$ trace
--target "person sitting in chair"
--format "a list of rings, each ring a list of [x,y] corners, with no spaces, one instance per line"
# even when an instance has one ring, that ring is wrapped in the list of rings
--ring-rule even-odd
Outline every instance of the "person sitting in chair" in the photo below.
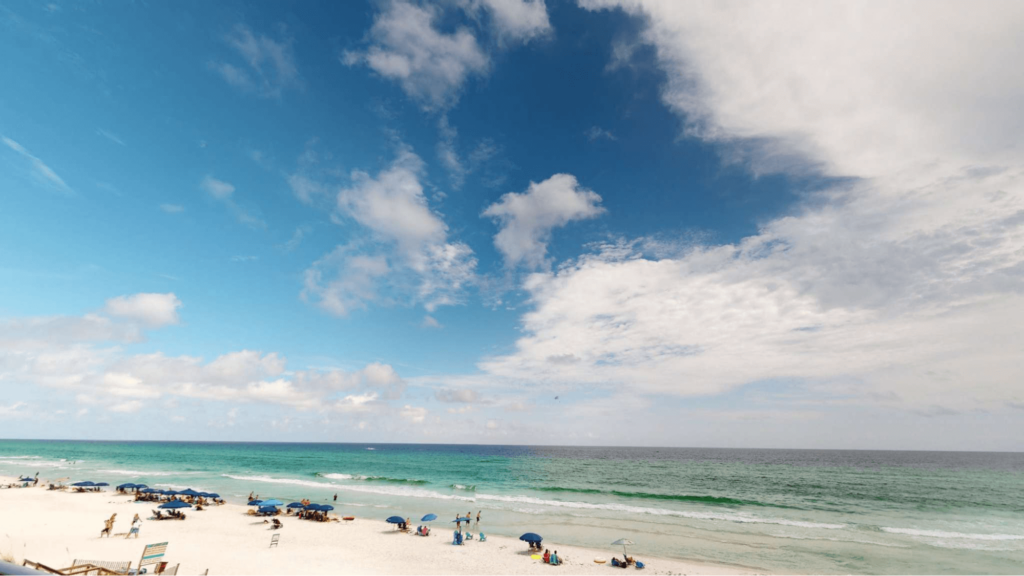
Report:
[[[548,562],[552,565],[559,565],[560,563],[560,559],[558,558],[557,551],[555,551],[550,557],[550,562]]]
[[[549,563],[550,561],[550,553],[548,549],[545,549],[543,556],[543,562],[545,563]]]

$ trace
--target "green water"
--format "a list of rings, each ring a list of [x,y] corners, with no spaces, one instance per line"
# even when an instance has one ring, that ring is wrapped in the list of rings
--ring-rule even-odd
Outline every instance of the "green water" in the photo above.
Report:
[[[241,502],[251,491],[288,502],[305,497],[335,503],[338,512],[381,519],[394,514],[417,518],[427,513],[439,514],[438,529],[457,514],[482,510],[482,531],[515,536],[532,530],[549,540],[616,551],[607,544],[624,536],[638,543],[630,553],[724,563],[768,571],[835,573],[1024,573],[1024,454],[907,452],[401,445],[157,443],[0,441],[0,473],[121,483],[142,482],[152,487],[212,491]]]

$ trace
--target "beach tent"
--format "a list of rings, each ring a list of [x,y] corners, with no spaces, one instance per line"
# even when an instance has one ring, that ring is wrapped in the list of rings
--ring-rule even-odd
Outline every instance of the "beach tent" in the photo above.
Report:
[[[272,507],[281,506],[284,504],[280,500],[274,499],[271,499],[262,501],[261,506],[268,507]]]
[[[192,507],[192,505],[182,501],[178,500],[174,500],[160,505],[159,508],[164,509],[176,509],[188,507]]]
[[[533,533],[524,533],[520,538],[521,541],[532,543],[536,543],[538,544],[542,542],[542,537],[537,534]]]
[[[287,508],[305,508],[304,504],[300,502],[293,502],[289,504],[288,503]]]
[[[386,522],[393,524],[397,524],[404,523],[405,519],[399,516],[393,516],[386,519]]]
[[[611,544],[616,546],[623,545],[624,555],[627,555],[626,548],[627,545],[634,545],[634,542],[625,538],[617,540]]]
[[[433,521],[437,519],[437,515],[432,513],[430,513],[421,518],[422,523],[423,522],[429,522]]]

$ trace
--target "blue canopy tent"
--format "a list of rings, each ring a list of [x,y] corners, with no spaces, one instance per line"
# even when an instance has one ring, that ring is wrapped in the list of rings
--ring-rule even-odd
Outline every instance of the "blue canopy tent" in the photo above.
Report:
[[[437,515],[432,513],[430,513],[421,518],[422,523],[423,522],[431,522],[437,519]]]
[[[262,506],[271,507],[282,506],[283,502],[279,500],[275,499],[263,500],[261,504]]]
[[[182,501],[178,500],[174,500],[160,505],[159,508],[164,509],[173,509],[188,508],[192,507],[192,505]]]

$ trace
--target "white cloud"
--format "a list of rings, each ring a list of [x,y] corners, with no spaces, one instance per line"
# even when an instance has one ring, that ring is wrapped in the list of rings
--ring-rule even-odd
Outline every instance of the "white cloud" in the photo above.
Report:
[[[281,246],[284,250],[289,252],[293,251],[299,247],[305,237],[312,232],[312,226],[305,224],[296,227],[291,238]]]
[[[439,321],[435,318],[429,315],[425,315],[421,323],[421,328],[439,329],[443,327],[442,326]]]
[[[420,424],[424,422],[428,412],[426,408],[420,407],[414,407],[410,405],[405,405],[403,409],[400,412],[400,416],[412,423]]]
[[[495,237],[495,245],[504,256],[507,267],[522,265],[534,268],[546,265],[547,246],[553,229],[564,226],[572,221],[598,217],[605,209],[597,205],[602,201],[599,195],[579,185],[575,177],[568,174],[556,174],[545,181],[538,183],[531,182],[526,193],[507,193],[497,202],[484,210],[483,215],[501,221],[501,229]]]
[[[45,188],[57,191],[66,194],[73,194],[73,191],[59,175],[40,159],[34,155],[17,142],[5,136],[0,137],[0,138],[7,147],[19,155],[23,161],[27,161],[30,175],[34,181]]]
[[[180,213],[184,211],[184,207],[180,205],[172,204],[166,204],[166,203],[159,206],[162,211],[169,214],[175,214]]]
[[[606,139],[612,141],[618,140],[613,133],[596,125],[586,131],[585,134],[591,142],[601,139]]]
[[[1019,158],[1024,110],[1014,104],[1024,93],[1024,78],[1008,73],[1024,55],[1024,47],[1009,40],[1024,23],[1024,8],[1012,3],[976,7],[957,3],[809,4],[797,12],[771,4],[683,3],[625,2],[627,10],[645,16],[643,39],[653,45],[668,79],[663,98],[685,120],[689,134],[722,143],[755,170],[818,172],[855,179],[822,191],[783,217],[764,223],[758,233],[733,244],[661,249],[653,256],[640,241],[609,245],[551,272],[532,275],[525,284],[535,308],[523,317],[525,334],[513,354],[487,359],[480,367],[505,381],[629,385],[638,392],[686,395],[719,393],[742,385],[769,380],[798,383],[814,403],[881,405],[931,415],[976,410],[1006,410],[1017,398],[1020,349],[1011,332],[1024,318],[1024,165]]]
[[[140,293],[135,295],[121,296],[107,300],[105,310],[107,314],[115,317],[124,318],[137,321],[150,328],[154,328],[167,325],[177,324],[179,320],[177,310],[181,305],[181,301],[172,293]]]
[[[552,31],[544,0],[468,0],[467,4],[470,9],[485,9],[490,13],[493,25],[501,38],[506,39],[526,42],[533,38],[547,34]]]
[[[419,6],[400,0],[393,0],[377,16],[369,34],[373,44],[364,52],[346,52],[342,60],[348,65],[365,64],[382,76],[399,82],[405,92],[428,108],[445,108],[457,99],[458,92],[468,75],[485,73],[489,60],[478,44],[474,35],[467,28],[460,28],[450,34],[443,33],[434,26],[441,10],[431,5]]]
[[[439,389],[435,391],[435,398],[441,402],[450,403],[475,403],[480,402],[480,395],[476,390],[470,389]]]
[[[28,404],[20,401],[7,405],[0,405],[0,416],[7,418],[12,418],[27,415],[27,411],[23,410]]]
[[[352,185],[341,190],[337,197],[338,212],[353,219],[371,232],[373,243],[355,243],[339,247],[313,264],[305,273],[304,299],[314,302],[336,315],[342,315],[371,301],[392,302],[400,300],[422,303],[430,312],[438,306],[459,303],[464,288],[474,280],[476,261],[467,245],[447,240],[447,226],[439,216],[429,208],[420,180],[424,170],[423,161],[407,147],[401,146],[395,161],[375,176],[357,170],[352,173]]]
[[[201,188],[217,200],[226,200],[230,198],[235,191],[235,187],[228,182],[222,181],[208,175],[203,178],[200,184]]]
[[[211,61],[208,65],[230,84],[245,91],[255,92],[264,97],[279,98],[285,89],[301,87],[302,81],[295,63],[290,40],[276,40],[261,34],[255,34],[246,26],[238,24],[232,32],[225,37],[225,41],[245,63],[245,68],[221,61]]]

